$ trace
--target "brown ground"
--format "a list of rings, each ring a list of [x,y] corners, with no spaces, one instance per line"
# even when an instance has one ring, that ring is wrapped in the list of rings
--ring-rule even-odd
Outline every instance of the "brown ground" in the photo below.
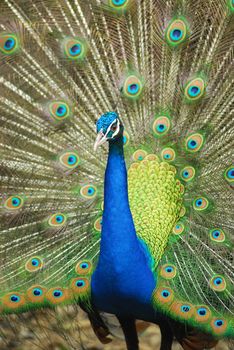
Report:
[[[80,309],[78,310],[73,307],[68,307],[65,309],[59,309],[56,313],[53,311],[46,311],[36,312],[36,318],[35,313],[25,314],[22,316],[13,316],[6,318],[0,320],[0,350],[72,350],[126,350],[124,341],[115,337],[111,343],[104,345],[98,341],[85,315]],[[143,333],[140,338],[140,342],[141,350],[159,350],[160,346],[160,331],[156,325],[150,325]],[[221,342],[216,346],[215,350],[233,350],[234,348],[228,347],[225,343]],[[173,350],[179,350],[183,349],[176,342],[173,346]],[[113,331],[119,333],[118,328],[113,328]]]

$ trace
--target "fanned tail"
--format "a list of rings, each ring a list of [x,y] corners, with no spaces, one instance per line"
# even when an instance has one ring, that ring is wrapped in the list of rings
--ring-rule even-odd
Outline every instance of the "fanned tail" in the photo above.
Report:
[[[85,302],[89,305],[91,276],[98,258],[103,206],[103,185],[106,150],[93,154],[94,124],[98,116],[108,111],[117,111],[124,125],[125,158],[129,169],[129,187],[130,203],[137,232],[149,247],[154,261],[152,268],[159,277],[154,296],[155,308],[169,317],[196,327],[217,337],[233,337],[233,271],[232,202],[234,169],[233,164],[233,102],[234,98],[233,81],[233,1],[178,1],[150,0],[100,1],[37,1],[19,2],[12,0],[4,0],[0,5],[0,44],[1,196],[2,201],[0,235],[1,239],[0,308],[2,314],[32,312],[37,308]],[[152,190],[155,204],[159,203],[161,192],[165,197],[164,206],[151,208]],[[140,214],[135,209],[140,202],[143,208]],[[151,180],[160,171],[161,180]],[[176,209],[171,213],[171,201]],[[149,174],[144,177],[146,167]],[[162,218],[158,224],[156,216]]]

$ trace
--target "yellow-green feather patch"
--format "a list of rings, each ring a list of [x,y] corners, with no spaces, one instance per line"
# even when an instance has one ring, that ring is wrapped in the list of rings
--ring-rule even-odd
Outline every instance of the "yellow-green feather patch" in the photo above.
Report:
[[[165,162],[160,162],[157,157],[150,157],[146,158],[141,162],[133,163],[130,167],[128,173],[129,196],[131,211],[133,215],[134,222],[137,234],[141,238],[146,242],[153,257],[157,263],[163,254],[165,248],[170,234],[179,217],[181,209],[182,201],[181,185],[180,181],[175,178],[175,174],[170,165]]]

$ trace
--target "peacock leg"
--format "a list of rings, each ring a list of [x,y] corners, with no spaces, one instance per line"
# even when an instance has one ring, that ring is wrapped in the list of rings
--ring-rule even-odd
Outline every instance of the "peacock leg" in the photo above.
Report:
[[[139,344],[137,332],[135,323],[135,319],[131,318],[125,318],[117,316],[118,319],[122,328],[124,334],[127,347],[127,350],[139,350]]]
[[[160,350],[171,350],[172,346],[173,338],[173,333],[170,326],[166,321],[161,321],[159,325],[161,333],[161,345]]]
[[[107,337],[110,333],[107,327],[101,317],[99,313],[94,306],[94,305],[89,306],[91,305],[84,303],[79,303],[79,305],[81,308],[87,315],[94,332],[100,341],[101,342],[104,344],[110,343],[112,340],[113,339]]]

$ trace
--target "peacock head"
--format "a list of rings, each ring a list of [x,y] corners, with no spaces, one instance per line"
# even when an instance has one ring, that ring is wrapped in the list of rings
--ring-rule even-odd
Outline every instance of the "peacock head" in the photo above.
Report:
[[[94,149],[96,152],[97,147],[103,144],[107,141],[113,141],[123,136],[123,126],[117,113],[115,112],[108,112],[104,114],[103,114],[98,120],[96,124],[97,132],[97,137],[94,145]]]

